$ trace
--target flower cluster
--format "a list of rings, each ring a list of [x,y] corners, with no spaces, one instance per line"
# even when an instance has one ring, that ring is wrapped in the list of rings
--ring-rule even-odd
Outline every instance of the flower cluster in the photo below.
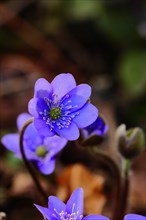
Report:
[[[51,83],[43,78],[37,79],[35,86],[34,97],[30,100],[28,108],[30,114],[34,116],[34,125],[41,135],[50,136],[57,134],[69,140],[74,140],[78,139],[79,135],[79,128],[83,128],[88,126],[93,123],[96,119],[98,115],[98,111],[96,107],[89,103],[89,99],[91,94],[91,87],[87,84],[81,84],[77,86],[74,77],[70,73],[66,74],[61,74],[57,75]]]
[[[43,174],[49,174],[53,172],[55,167],[55,157],[58,152],[64,148],[67,142],[67,140],[63,138],[56,135],[52,137],[45,137],[39,134],[32,123],[25,130],[23,142],[25,155],[26,155],[27,159],[33,161],[39,169]],[[21,157],[19,142],[19,133],[16,133],[12,134],[8,134],[2,137],[2,142],[5,147],[9,150],[13,152],[14,152],[17,157]],[[25,113],[23,113],[19,115],[17,119],[17,124],[18,130],[19,132],[27,120],[31,118],[30,114]]]
[[[42,173],[49,174],[53,172],[55,167],[55,160],[56,154],[60,152],[63,149],[67,142],[67,140],[76,140],[79,136],[79,128],[85,127],[89,125],[95,121],[98,115],[98,111],[96,107],[90,104],[88,100],[91,94],[91,87],[86,84],[82,84],[77,86],[74,77],[70,74],[60,74],[55,77],[53,81],[50,83],[43,78],[37,80],[35,85],[34,94],[34,98],[30,100],[28,107],[30,113],[34,118],[33,123],[29,125],[26,129],[24,134],[23,141],[24,151],[27,158],[35,163]],[[2,142],[6,148],[14,152],[20,158],[19,133],[15,134],[10,134],[6,135],[2,138]],[[31,116],[26,113],[24,113],[18,116],[17,123],[18,131],[20,131],[25,123]]]
[[[69,73],[66,74],[62,73],[55,77],[50,84],[46,79],[41,78],[36,81],[34,91],[34,97],[29,101],[28,108],[30,114],[24,113],[20,114],[17,119],[17,123],[18,133],[8,134],[2,137],[2,143],[7,149],[15,153],[16,157],[21,157],[20,144],[24,151],[23,159],[27,158],[26,163],[28,159],[33,162],[43,174],[51,174],[55,168],[55,160],[57,155],[66,145],[68,140],[78,140],[81,131],[82,136],[80,139],[83,146],[91,145],[95,146],[97,144],[101,143],[108,129],[108,127],[102,117],[98,115],[98,109],[90,103],[91,87],[87,84],[81,84],[77,86],[74,77]],[[109,220],[108,218],[102,215],[93,215],[83,216],[83,192],[82,188],[79,188],[74,191],[66,204],[56,197],[52,196],[49,197],[48,208],[43,207],[35,204],[37,208],[43,215],[45,219],[50,220]],[[130,159],[139,153],[140,149],[142,149],[144,144],[144,137],[143,132],[140,128],[132,129],[126,131],[125,126],[122,126],[118,131],[117,139],[119,150],[126,159]],[[124,220],[146,220],[146,217],[135,214],[129,214],[124,217]],[[33,121],[30,125],[28,121],[33,115]],[[23,135],[19,135],[20,130]]]

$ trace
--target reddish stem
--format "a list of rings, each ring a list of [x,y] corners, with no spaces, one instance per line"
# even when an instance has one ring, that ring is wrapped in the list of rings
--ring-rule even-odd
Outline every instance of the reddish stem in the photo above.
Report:
[[[20,132],[20,137],[19,142],[20,140],[19,144],[20,142],[20,149],[23,160],[26,167],[34,182],[38,190],[43,198],[45,202],[45,204],[48,200],[48,196],[47,198],[46,194],[39,181],[34,170],[27,159],[25,154],[24,147],[23,142],[24,144],[23,139],[25,131],[28,126],[29,125],[33,122],[33,118],[31,118],[27,121],[26,122],[22,128]]]

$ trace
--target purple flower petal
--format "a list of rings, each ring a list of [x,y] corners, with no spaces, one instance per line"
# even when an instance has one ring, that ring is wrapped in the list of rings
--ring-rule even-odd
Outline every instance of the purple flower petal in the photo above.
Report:
[[[18,130],[22,130],[21,129],[27,120],[31,118],[31,115],[27,113],[24,113],[20,114],[17,118],[17,123],[16,121],[18,129]]]
[[[70,96],[76,95],[82,97],[86,100],[89,99],[89,98],[91,94],[91,87],[87,84],[81,84],[77,86],[67,94],[71,95]]]
[[[49,136],[50,137],[54,135],[55,133],[56,132],[49,130],[51,129],[49,125],[45,124],[47,123],[41,119],[39,119],[35,118],[34,121],[34,125],[37,130],[39,134],[40,135]]]
[[[66,129],[66,127],[59,129],[56,124],[54,127],[54,129],[56,132],[57,133],[62,137],[63,137],[68,140],[74,140],[78,139],[79,135],[79,130],[76,125],[75,123],[71,123]]]
[[[85,84],[80,84],[82,85],[77,86],[67,94],[67,98],[66,95],[62,98],[61,102],[63,105],[63,110],[69,110],[71,112],[77,111],[79,109],[86,103],[88,99],[91,94],[91,87],[89,85]]]
[[[36,146],[42,145],[43,143],[44,138],[43,137],[39,135],[38,131],[36,129],[33,124],[30,124],[26,129],[24,135],[24,146],[27,152],[29,149],[29,151],[33,151],[33,153],[36,149]]]
[[[52,93],[52,87],[50,83],[45,79],[43,78],[41,78],[37,80],[35,84],[35,86],[34,97],[38,98],[42,98],[47,97],[49,98]]]
[[[45,101],[43,100],[45,99],[40,98],[38,100],[37,98],[36,106],[37,112],[40,113],[41,112],[45,110],[45,109],[48,110],[49,110],[49,109]],[[42,117],[39,113],[39,117],[39,118]]]
[[[38,160],[37,163],[37,165],[39,169],[42,173],[46,175],[49,174],[50,174],[54,171],[55,167],[55,160],[54,159],[45,161],[45,158],[44,160],[42,159],[43,160]]]
[[[46,219],[47,217],[47,220],[56,220],[56,217],[53,216],[53,212],[51,211],[47,208],[34,204],[36,207],[42,214]]]
[[[1,141],[5,147],[9,150],[13,152],[18,156],[20,156],[19,140],[19,134],[9,134],[4,136],[3,136],[1,140]]]
[[[77,116],[73,118],[73,122],[76,123],[79,128],[83,128],[88,126],[94,122],[98,116],[98,111],[96,107],[89,103],[87,103],[83,108],[79,110],[79,115],[77,115]]]
[[[26,146],[24,146],[25,154],[27,159],[33,161],[38,160],[37,155],[36,157],[35,151],[31,151],[33,150],[31,149]]]
[[[90,125],[89,126],[84,128],[83,130],[82,128],[82,131],[84,138],[88,138],[95,135],[102,136],[104,136],[106,133],[108,129],[108,127],[105,123],[103,119],[99,116],[98,116],[96,120]]]
[[[146,216],[139,215],[135,214],[127,214],[124,218],[124,220],[146,220]]]
[[[28,110],[31,115],[35,117],[39,117],[39,116],[36,106],[37,106],[38,98],[33,98],[29,101],[28,106]]]
[[[83,189],[81,188],[77,188],[72,194],[68,201],[66,205],[66,212],[70,214],[73,213],[77,213],[78,211],[78,216],[82,215],[83,213]]]
[[[53,155],[53,156],[64,148],[67,143],[67,140],[64,138],[60,137],[56,135],[55,135],[51,137],[46,138],[48,137],[45,138],[44,143],[44,144],[49,151],[51,151],[51,155]]]
[[[9,150],[13,152],[14,152],[17,157],[21,157],[20,147],[19,142],[19,134],[10,134],[3,136],[1,140],[4,146]],[[34,153],[30,147],[25,139],[24,137],[24,148],[25,154],[27,158],[27,159],[32,160],[35,158],[36,158]]]
[[[57,215],[63,211],[65,211],[66,205],[58,198],[54,196],[49,196],[48,201],[48,206],[50,210],[54,212],[54,215],[55,213],[57,217],[59,216]],[[59,219],[60,219],[60,218],[56,218]]]
[[[67,98],[62,102],[63,106],[63,110],[64,112],[68,111],[70,112],[74,112],[81,108],[87,101],[87,100],[82,97],[81,97],[77,95],[72,95],[74,96],[69,96],[69,98]]]
[[[66,74],[62,73],[62,74],[57,75],[54,79],[51,84],[53,88],[53,92],[56,96],[57,94],[57,99],[59,100],[66,94],[74,88],[76,87],[76,83],[74,78],[71,73]]]
[[[89,215],[85,217],[81,220],[108,220],[110,219],[106,217],[101,215]]]

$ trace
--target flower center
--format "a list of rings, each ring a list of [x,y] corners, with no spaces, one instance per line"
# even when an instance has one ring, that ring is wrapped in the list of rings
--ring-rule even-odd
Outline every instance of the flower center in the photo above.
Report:
[[[83,215],[81,215],[80,216],[79,211],[73,212],[73,211],[75,204],[73,204],[72,213],[70,213],[70,214],[65,211],[61,211],[59,214],[58,212],[54,207],[54,211],[53,216],[57,218],[59,220],[81,220],[83,217]]]
[[[50,110],[50,115],[51,119],[55,119],[53,120],[60,118],[61,114],[61,108],[57,107],[53,108]]]
[[[36,150],[36,155],[39,157],[45,157],[45,156],[47,152],[46,148],[43,146],[39,146]]]
[[[80,113],[79,111],[75,111],[78,106],[79,105],[74,105],[74,106],[70,104],[72,101],[73,100],[69,99],[69,95],[67,94],[62,100],[54,101],[55,98],[51,99],[49,99],[46,97],[44,97],[44,100],[47,106],[47,108],[44,108],[43,111],[39,111],[39,113],[42,118],[46,123],[46,124],[50,126],[50,130],[51,132],[54,128],[55,125],[56,127],[57,125],[58,129],[67,128],[70,126],[72,119],[79,115]],[[55,96],[56,95],[52,96],[55,97]],[[70,100],[65,100],[68,99]]]
[[[59,214],[60,220],[75,220],[83,218],[81,217],[83,216],[78,216],[78,214],[77,213],[73,213],[69,214],[67,212],[63,212],[63,211]]]

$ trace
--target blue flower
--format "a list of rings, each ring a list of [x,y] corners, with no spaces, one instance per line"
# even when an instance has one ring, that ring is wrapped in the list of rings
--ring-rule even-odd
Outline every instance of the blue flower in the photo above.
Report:
[[[103,120],[101,116],[97,116],[99,117],[95,120],[96,121],[87,127],[82,129],[82,130],[84,137],[84,138],[88,138],[94,135],[102,136],[103,137],[106,133],[108,129],[108,127],[104,120]]]
[[[85,217],[83,217],[83,192],[82,188],[78,188],[73,192],[66,205],[59,199],[57,197],[53,196],[49,196],[48,201],[48,207],[50,208],[46,208],[35,204],[35,205],[37,208],[47,220],[109,220],[108,218],[101,215],[89,215]]]
[[[124,220],[146,220],[146,216],[144,216],[136,214],[127,214],[124,218]]]
[[[86,127],[95,121],[98,115],[98,111],[96,107],[89,103],[89,98],[91,94],[91,87],[86,84],[81,84],[77,86],[74,77],[70,73],[66,74],[60,74],[54,78],[54,80],[50,83],[42,77],[36,81],[34,92],[34,98],[31,99],[28,106],[29,111],[34,117],[34,125],[40,134],[47,136],[52,136],[56,134],[60,135],[68,140],[74,140],[78,139],[79,135],[79,128]]]
[[[30,160],[34,162],[40,171],[44,174],[49,174],[53,172],[55,168],[55,157],[58,152],[64,148],[67,142],[67,140],[63,138],[56,135],[52,137],[46,137],[39,135],[33,124],[30,124],[26,129],[24,135],[24,139],[23,141],[25,154],[28,160]],[[2,142],[5,147],[9,150],[13,152],[14,152],[17,157],[21,157],[21,155],[19,143],[19,133],[15,133],[13,134],[8,134],[2,137]],[[31,117],[28,113],[23,113],[18,116],[17,121],[17,126],[19,131],[20,131],[25,122]]]

